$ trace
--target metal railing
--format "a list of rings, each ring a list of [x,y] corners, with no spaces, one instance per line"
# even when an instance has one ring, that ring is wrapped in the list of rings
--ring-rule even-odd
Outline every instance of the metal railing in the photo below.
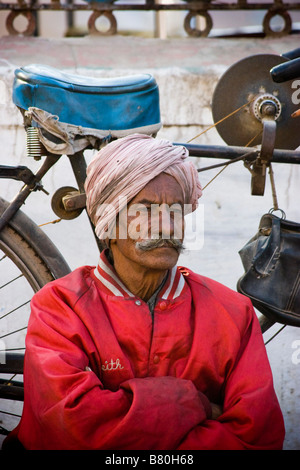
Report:
[[[96,1],[85,0],[85,4],[70,0],[50,0],[46,3],[42,0],[18,0],[14,3],[0,2],[0,10],[10,10],[6,20],[6,27],[9,35],[17,35],[21,33],[26,36],[37,35],[37,11],[63,11],[69,14],[76,11],[92,11],[88,21],[88,33],[98,35],[112,35],[117,33],[118,29],[117,21],[114,12],[121,11],[187,11],[183,26],[187,34],[192,37],[204,37],[208,36],[213,27],[213,20],[210,12],[216,11],[229,12],[240,10],[265,10],[266,13],[263,20],[262,31],[264,35],[278,37],[290,34],[292,30],[292,20],[289,12],[300,10],[300,2],[286,3],[281,0],[277,0],[261,3],[250,3],[246,0],[237,0],[233,2],[216,2],[212,0],[192,1],[186,0],[180,3],[174,2],[163,3],[163,0],[146,0],[142,3],[138,3],[133,0],[126,3],[120,3],[113,0],[109,1],[96,0]],[[14,20],[21,15],[28,21],[24,31],[19,31]],[[102,16],[108,21],[108,28],[103,31],[97,28],[97,19]],[[273,26],[274,17],[280,18],[282,25],[279,29]],[[197,21],[200,17],[201,21]]]

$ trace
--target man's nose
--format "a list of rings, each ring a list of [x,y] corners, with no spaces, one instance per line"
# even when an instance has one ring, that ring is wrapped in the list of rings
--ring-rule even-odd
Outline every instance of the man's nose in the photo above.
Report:
[[[151,217],[151,222],[149,228],[153,239],[154,233],[156,238],[160,237],[163,238],[182,238],[182,214],[179,214],[179,212],[175,213],[171,210],[169,206],[165,204],[162,204],[152,212]]]
[[[160,215],[159,226],[160,231],[160,235],[163,237],[165,235],[169,236],[171,239],[174,235],[174,220],[170,213],[169,209],[163,208]]]

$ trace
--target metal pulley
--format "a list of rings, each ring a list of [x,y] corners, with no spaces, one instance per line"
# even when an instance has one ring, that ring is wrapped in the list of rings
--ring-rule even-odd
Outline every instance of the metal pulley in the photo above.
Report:
[[[295,90],[299,84],[294,81],[279,83],[274,83],[270,74],[270,70],[277,65],[289,60],[281,56],[266,54],[259,54],[241,60],[228,69],[220,79],[214,92],[212,104],[213,117],[218,133],[228,145],[237,146],[256,146],[261,145],[260,155],[255,161],[247,166],[252,175],[251,190],[253,195],[264,195],[266,168],[270,165],[274,149],[296,149],[300,144],[299,123],[290,117],[300,105],[295,98]],[[227,115],[232,115],[227,119],[223,120]]]
[[[85,193],[80,193],[78,189],[68,186],[59,188],[53,195],[51,202],[51,206],[53,211],[59,218],[69,220],[73,219],[79,216],[84,209],[86,200]]]

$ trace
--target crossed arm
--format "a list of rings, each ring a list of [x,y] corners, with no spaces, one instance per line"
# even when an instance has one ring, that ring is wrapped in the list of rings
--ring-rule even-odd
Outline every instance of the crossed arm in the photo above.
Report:
[[[87,369],[90,363],[85,351],[88,333],[83,331],[81,320],[74,314],[72,318],[72,334],[63,333],[70,319],[66,311],[64,316],[46,313],[33,304],[33,316],[30,322],[25,362],[25,405],[18,437],[26,448],[49,449],[147,449],[171,450],[224,449],[281,449],[284,432],[281,413],[273,389],[265,357],[257,357],[256,351],[258,346],[255,334],[249,342],[252,333],[248,335],[236,366],[224,384],[224,402],[220,404],[209,403],[208,398],[196,388],[192,380],[175,377],[150,377],[132,378],[123,382],[116,391],[105,389],[96,373]],[[77,335],[75,331],[82,331],[82,336]],[[262,378],[262,372],[267,374]]]

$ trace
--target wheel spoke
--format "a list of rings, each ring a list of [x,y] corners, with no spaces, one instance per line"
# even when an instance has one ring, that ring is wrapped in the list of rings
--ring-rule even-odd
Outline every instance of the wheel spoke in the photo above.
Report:
[[[9,285],[17,280],[22,277],[23,277],[23,274],[19,274],[21,275],[17,276],[11,280],[7,282],[1,286],[0,285],[0,289],[1,289]]]
[[[24,330],[27,329],[27,326],[20,328],[12,331],[1,336],[0,335],[0,339],[4,339],[3,338],[11,335]]]
[[[30,303],[30,300],[27,301],[15,308],[11,310],[2,316],[1,315],[0,320],[9,315],[13,313],[19,309],[20,308]]]
[[[12,348],[0,349],[0,352],[4,352],[19,351],[25,351],[26,348],[24,347],[20,347],[18,348]]]
[[[16,417],[21,418],[21,415],[19,414],[14,413],[2,410],[0,410],[0,413],[11,416],[15,416]]]

